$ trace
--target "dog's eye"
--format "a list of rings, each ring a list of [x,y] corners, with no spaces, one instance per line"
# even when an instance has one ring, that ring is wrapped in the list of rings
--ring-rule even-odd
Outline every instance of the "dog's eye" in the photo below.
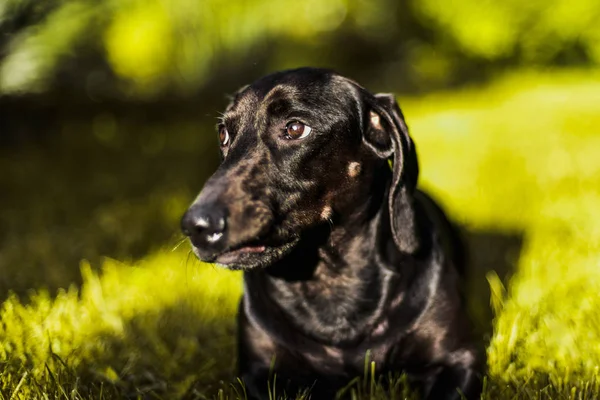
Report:
[[[225,127],[221,127],[219,130],[219,138],[221,145],[221,146],[225,146],[229,143],[230,137],[229,133]]]
[[[293,121],[286,125],[286,139],[302,139],[308,136],[312,132],[312,128],[302,123],[297,121]]]

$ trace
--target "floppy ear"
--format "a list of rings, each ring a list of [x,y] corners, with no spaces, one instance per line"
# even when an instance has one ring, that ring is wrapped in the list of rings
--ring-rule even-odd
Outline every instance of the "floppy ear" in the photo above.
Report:
[[[365,144],[371,148],[377,156],[391,160],[392,164],[392,182],[389,190],[388,209],[392,234],[397,247],[404,253],[413,253],[419,248],[419,239],[415,214],[413,194],[417,183],[418,175],[418,163],[415,147],[409,135],[401,110],[392,94],[376,94],[371,107],[364,136]]]

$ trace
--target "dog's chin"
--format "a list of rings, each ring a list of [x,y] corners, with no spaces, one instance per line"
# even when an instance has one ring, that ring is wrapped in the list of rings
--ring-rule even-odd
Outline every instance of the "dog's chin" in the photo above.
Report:
[[[242,247],[227,251],[214,255],[207,256],[201,253],[197,247],[193,246],[193,251],[200,260],[204,262],[217,264],[219,266],[231,270],[249,270],[265,268],[280,260],[290,253],[299,241],[299,239],[294,239],[284,244],[276,246],[260,245],[255,245]]]

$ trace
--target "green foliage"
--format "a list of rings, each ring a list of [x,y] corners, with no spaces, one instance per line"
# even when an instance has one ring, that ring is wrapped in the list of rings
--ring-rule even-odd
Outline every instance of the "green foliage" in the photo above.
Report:
[[[488,274],[496,316],[493,335],[488,346],[489,370],[483,399],[595,399],[600,391],[600,322],[597,311],[600,304],[600,156],[599,113],[600,76],[574,72],[570,74],[539,74],[522,72],[488,87],[405,99],[401,102],[418,147],[422,168],[422,186],[440,200],[452,218],[472,229],[524,232],[524,248],[506,290],[500,279],[492,273]],[[184,251],[166,249],[132,265],[107,259],[101,273],[94,273],[86,263],[82,263],[83,286],[60,292],[55,299],[43,291],[33,294],[26,304],[12,295],[0,309],[0,398],[117,398],[124,395],[151,395],[168,399],[185,394],[191,398],[243,398],[243,387],[226,383],[234,360],[234,313],[241,287],[239,275],[196,262]],[[350,388],[356,399],[385,399],[391,390],[373,380],[368,362],[365,375]],[[392,391],[398,399],[407,397],[401,378]]]
[[[95,16],[93,9],[79,2],[67,2],[52,12],[40,26],[34,26],[14,37],[11,41],[9,46],[9,54],[0,66],[0,93],[9,93],[23,91],[35,92],[43,89],[42,81],[54,73],[58,63],[66,56],[73,51],[73,48],[81,38],[82,33],[89,28]]]
[[[225,3],[219,0],[186,0],[168,1],[106,0],[95,3],[77,0],[69,0],[47,12],[47,17],[37,25],[28,26],[12,38],[8,46],[9,51],[0,69],[0,93],[28,92],[46,89],[55,71],[68,56],[74,56],[83,46],[104,53],[114,72],[131,83],[132,94],[149,95],[161,90],[169,85],[185,93],[200,87],[210,70],[215,71],[220,56],[235,54],[240,61],[269,37],[309,40],[324,32],[332,30],[341,24],[348,10],[348,1],[340,0],[327,2],[313,1],[302,2],[263,0],[254,1],[238,0]],[[3,10],[6,19],[13,13],[19,13],[18,6],[29,1],[24,0],[10,5]],[[0,28],[3,21],[0,13]]]
[[[269,70],[315,63],[348,67],[339,49],[351,40],[353,48],[343,48],[350,58],[354,48],[361,48],[365,59],[351,61],[356,64],[380,59],[392,64],[378,67],[386,70],[388,80],[399,79],[398,75],[408,72],[418,87],[433,82],[447,83],[459,78],[464,71],[478,72],[478,66],[531,65],[597,65],[600,61],[600,29],[596,22],[600,17],[600,5],[596,0],[498,1],[459,0],[447,7],[434,0],[412,0],[400,2],[389,0],[306,0],[301,2],[290,0],[154,0],[48,1],[41,5],[33,0],[8,0],[0,6],[0,30],[9,33],[1,41],[0,94],[47,91],[63,69],[78,65],[76,75],[84,75],[78,82],[88,90],[111,81],[124,94],[145,97],[174,92],[183,95],[193,93],[221,74],[224,69],[255,71]]]
[[[523,2],[518,0],[494,1],[461,0],[452,3],[452,7],[443,7],[435,0],[414,2],[422,17],[435,24],[439,34],[449,34],[465,54],[490,59],[505,58],[517,56],[528,62],[543,64],[556,58],[562,52],[570,52],[580,50],[596,63],[600,62],[600,48],[599,44],[600,32],[597,21],[600,16],[600,5],[595,0],[579,0],[575,2],[568,0],[554,0],[548,1],[538,0]]]

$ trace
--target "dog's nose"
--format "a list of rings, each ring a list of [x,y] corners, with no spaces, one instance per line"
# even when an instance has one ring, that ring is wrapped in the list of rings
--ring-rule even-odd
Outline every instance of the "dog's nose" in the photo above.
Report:
[[[217,205],[202,205],[200,206],[192,206],[184,215],[181,222],[181,228],[183,233],[190,238],[194,245],[201,248],[213,247],[223,240],[227,227],[227,213],[225,209]]]

